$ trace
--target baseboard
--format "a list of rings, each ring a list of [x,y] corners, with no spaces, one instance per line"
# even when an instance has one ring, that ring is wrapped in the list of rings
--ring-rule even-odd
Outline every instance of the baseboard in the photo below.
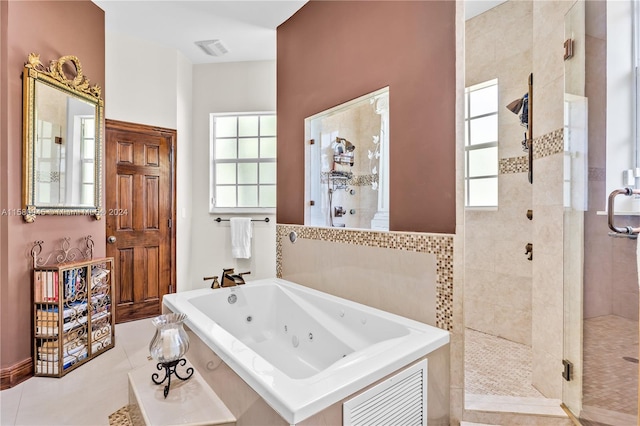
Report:
[[[32,358],[28,358],[17,363],[12,366],[4,368],[0,370],[0,390],[3,390],[11,388],[33,376],[33,362]]]

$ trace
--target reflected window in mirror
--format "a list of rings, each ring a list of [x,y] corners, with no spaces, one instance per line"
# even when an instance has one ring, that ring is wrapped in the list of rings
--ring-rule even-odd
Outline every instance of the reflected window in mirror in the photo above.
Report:
[[[319,113],[305,119],[306,146],[305,153],[305,225],[362,229],[388,230],[389,216],[389,88],[385,87]]]
[[[498,203],[498,80],[494,79],[486,82],[471,86],[465,89],[465,207],[496,207]]]

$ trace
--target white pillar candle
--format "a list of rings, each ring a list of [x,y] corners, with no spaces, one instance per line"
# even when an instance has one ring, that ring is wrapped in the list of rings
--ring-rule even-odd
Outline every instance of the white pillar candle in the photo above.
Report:
[[[161,334],[163,342],[163,355],[165,359],[174,359],[178,357],[180,349],[179,347],[178,330],[176,329],[167,329],[163,330]]]

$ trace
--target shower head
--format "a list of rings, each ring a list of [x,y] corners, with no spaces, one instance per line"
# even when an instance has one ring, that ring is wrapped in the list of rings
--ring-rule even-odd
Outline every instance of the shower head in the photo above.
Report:
[[[523,98],[520,98],[513,101],[506,106],[507,110],[508,109],[515,114],[518,114],[522,108],[524,102]]]
[[[343,145],[346,152],[353,152],[356,148],[354,144],[344,138],[336,137],[336,144]]]

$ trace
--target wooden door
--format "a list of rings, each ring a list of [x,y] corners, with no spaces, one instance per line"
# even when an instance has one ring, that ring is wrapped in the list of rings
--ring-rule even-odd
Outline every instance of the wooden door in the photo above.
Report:
[[[113,301],[117,323],[155,316],[161,313],[162,295],[175,291],[175,168],[173,156],[177,131],[112,120],[106,120],[105,174],[107,255],[114,258],[117,279]]]

